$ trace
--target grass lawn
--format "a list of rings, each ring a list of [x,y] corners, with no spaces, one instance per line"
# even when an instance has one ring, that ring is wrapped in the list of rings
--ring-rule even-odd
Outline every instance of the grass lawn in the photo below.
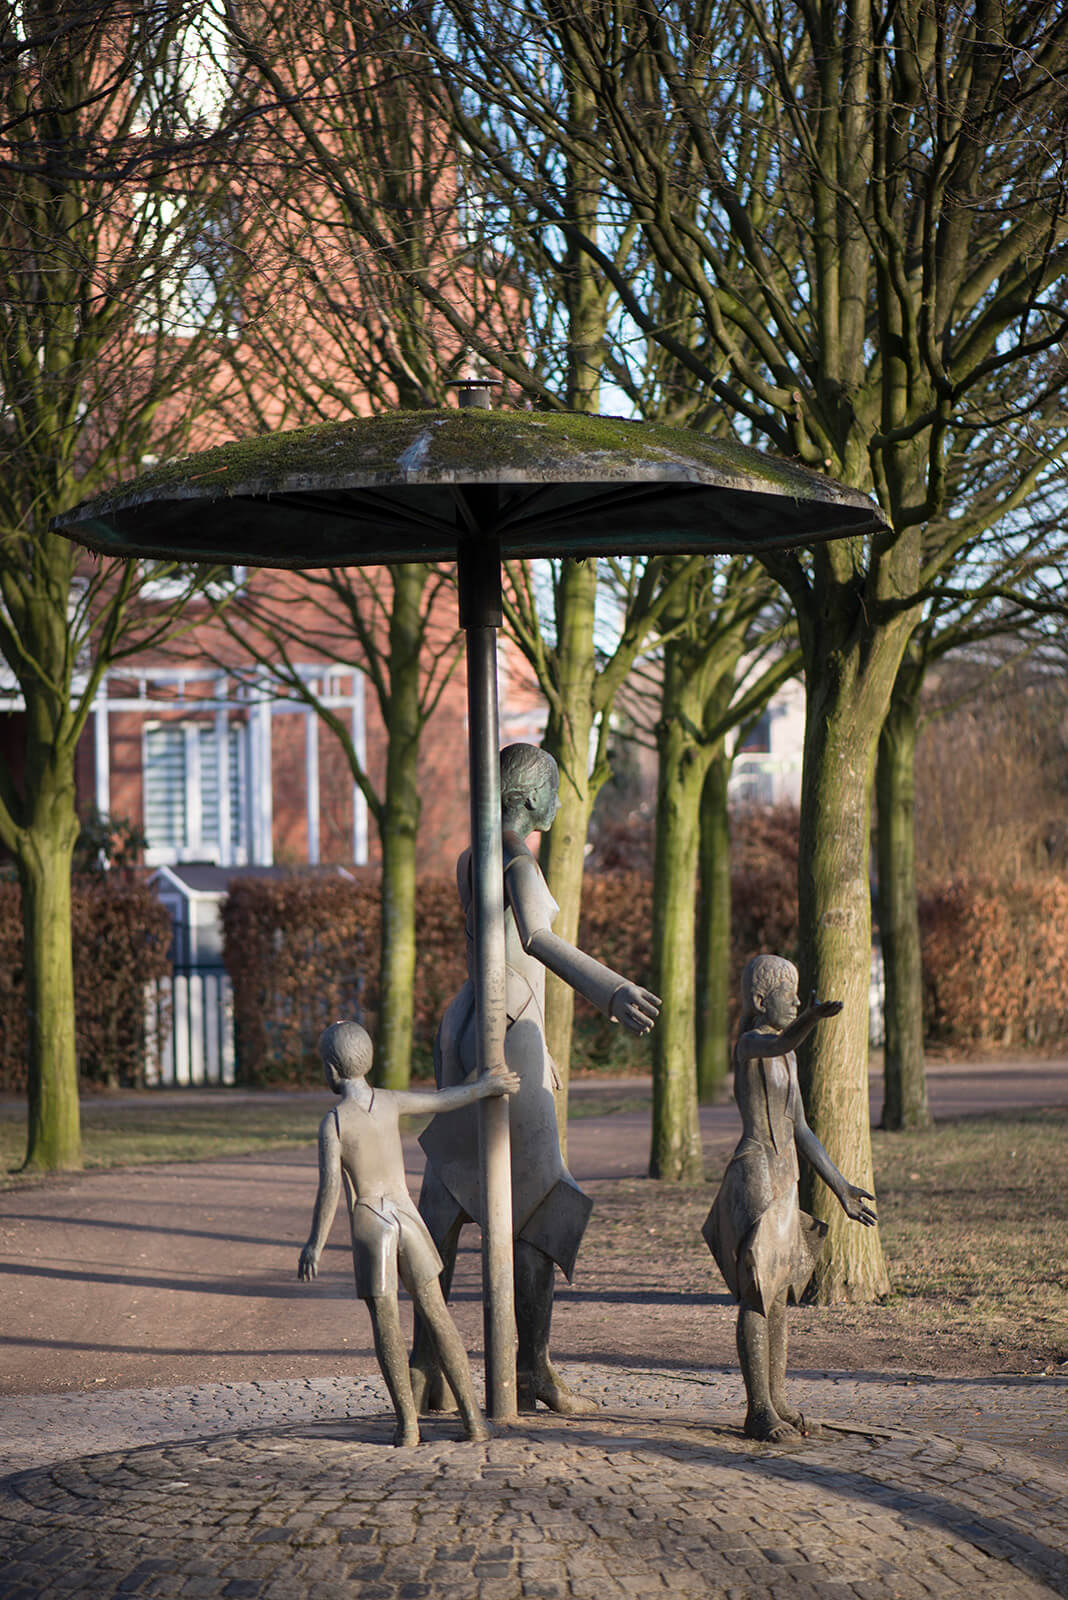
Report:
[[[182,1102],[179,1094],[168,1094],[163,1098],[150,1091],[135,1099],[84,1098],[81,1103],[83,1159],[86,1170],[234,1156],[315,1143],[320,1120],[332,1101],[326,1092],[236,1096],[225,1090],[208,1101]],[[25,1107],[0,1106],[0,1190],[43,1181],[40,1177],[21,1178],[16,1170],[25,1155]],[[639,1094],[578,1101],[571,1109],[573,1118],[641,1108],[648,1101]],[[420,1129],[428,1119],[405,1119],[409,1128]]]

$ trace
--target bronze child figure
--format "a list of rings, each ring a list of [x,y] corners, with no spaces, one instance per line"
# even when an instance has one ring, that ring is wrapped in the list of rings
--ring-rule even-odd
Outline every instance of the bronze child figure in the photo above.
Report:
[[[845,1180],[807,1124],[800,1095],[795,1051],[821,1020],[839,1014],[842,1002],[812,1000],[800,1010],[797,968],[784,958],[761,954],[747,963],[742,980],[743,1011],[740,1035],[734,1049],[734,1092],[744,1128],[703,1229],[703,1235],[739,1307],[737,1345],[748,1402],[744,1431],[749,1438],[773,1442],[811,1431],[784,1395],[787,1345],[786,1306],[799,1298],[815,1268],[827,1227],[800,1209],[798,1200],[799,1150],[834,1193],[848,1216],[868,1227],[878,1218],[866,1203],[874,1197]]]
[[[511,1071],[489,1074],[469,1084],[441,1092],[397,1092],[371,1088],[365,1080],[373,1059],[372,1039],[355,1021],[337,1021],[322,1034],[319,1045],[327,1085],[342,1100],[321,1122],[319,1134],[319,1184],[310,1236],[299,1257],[299,1279],[313,1279],[334,1218],[344,1178],[349,1205],[356,1294],[366,1301],[371,1318],[376,1354],[397,1415],[394,1443],[405,1447],[419,1443],[419,1429],[399,1315],[398,1276],[404,1282],[429,1333],[457,1401],[469,1439],[486,1440],[490,1433],[474,1395],[466,1352],[443,1299],[439,1282],[442,1261],[408,1193],[398,1119],[401,1115],[451,1111],[483,1097],[516,1093],[520,1081]]]

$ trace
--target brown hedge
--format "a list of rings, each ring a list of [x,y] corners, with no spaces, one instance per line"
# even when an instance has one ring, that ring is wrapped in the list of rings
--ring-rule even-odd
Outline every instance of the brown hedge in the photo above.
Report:
[[[326,1021],[341,1016],[357,1016],[373,1033],[376,1020],[380,893],[376,875],[362,872],[356,880],[302,875],[279,879],[250,878],[234,881],[222,910],[226,961],[232,979],[239,1079],[249,1082],[319,1076],[315,1044]],[[418,880],[414,1046],[417,1071],[428,1072],[433,1038],[442,1010],[465,978],[463,922],[453,877],[427,875]],[[651,886],[648,876],[634,871],[587,876],[579,934],[580,944],[610,966],[644,985],[651,983]],[[770,948],[792,955],[796,945],[796,901],[789,888],[790,874],[775,854],[764,860],[749,858],[734,882],[735,926],[732,985],[736,992],[742,965],[755,948]],[[584,1037],[577,1049],[599,1059],[608,1040]]]
[[[1068,1033],[1068,876],[1048,875],[1003,886],[980,880],[954,882],[921,896],[920,911],[924,975],[925,1030],[928,1040],[964,1050],[987,1046],[1043,1048],[1063,1042]]]
[[[318,1075],[315,1042],[326,1020],[354,1014],[374,1032],[380,911],[378,882],[368,873],[355,882],[333,877],[235,882],[223,910],[227,964],[233,980],[239,1075],[246,1081]],[[928,1038],[959,1049],[985,1043],[1045,1045],[1062,1036],[1068,1023],[1068,878],[1003,888],[956,884],[922,901]],[[785,834],[769,848],[744,849],[732,879],[733,918],[731,992],[736,1017],[740,972],[747,958],[762,949],[797,957],[796,862]],[[433,1035],[444,1007],[465,977],[463,925],[452,878],[421,877],[417,893],[416,1068],[428,1072]],[[587,876],[579,936],[583,948],[638,982],[651,982],[651,883],[645,873],[623,871]],[[634,1054],[613,1049],[618,1030],[601,1029],[580,1005],[573,1068],[600,1064],[621,1069]]]
[[[377,977],[381,905],[378,878],[369,872],[356,878],[299,876],[270,880],[247,878],[233,882],[222,911],[225,960],[233,985],[237,1071],[241,1081],[261,1082],[280,1077],[319,1076],[316,1042],[325,1024],[341,1016],[356,1017],[374,1032],[378,1000]],[[466,977],[463,922],[453,878],[422,877],[418,886],[416,932],[415,1043],[427,1059],[441,1011]]]
[[[72,917],[77,1052],[80,1077],[86,1083],[136,1085],[144,1082],[145,984],[169,973],[170,919],[152,888],[132,877],[93,877],[73,880]],[[25,1092],[27,1036],[24,993],[20,887],[14,882],[0,882],[0,1087],[5,1092]]]

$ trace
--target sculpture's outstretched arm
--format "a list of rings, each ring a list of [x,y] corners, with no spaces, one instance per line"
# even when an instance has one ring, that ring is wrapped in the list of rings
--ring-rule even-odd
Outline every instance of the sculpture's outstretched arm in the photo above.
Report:
[[[550,921],[554,907],[536,862],[531,855],[516,857],[509,865],[506,881],[509,900],[523,948],[603,1012],[637,1035],[647,1033],[657,1020],[661,1001],[649,991],[634,983],[553,933]]]
[[[629,981],[549,930],[541,929],[532,935],[524,947],[553,972],[604,1013],[637,1035],[647,1033],[657,1021],[661,1001],[649,991]]]
[[[322,1121],[319,1132],[319,1185],[313,1215],[311,1234],[300,1255],[298,1273],[299,1279],[310,1280],[316,1276],[319,1260],[335,1216],[341,1189],[341,1158],[340,1139],[335,1114],[331,1111]]]
[[[737,1040],[736,1051],[741,1060],[759,1058],[784,1056],[796,1050],[811,1034],[820,1019],[836,1016],[843,1010],[843,1004],[839,1001],[818,1002],[813,995],[809,1004],[788,1027],[781,1031],[771,1028],[755,1029],[745,1033]]]
[[[795,1141],[798,1149],[835,1195],[847,1215],[866,1226],[874,1225],[877,1221],[876,1213],[865,1202],[874,1200],[874,1196],[849,1182],[841,1173],[807,1123],[799,1094],[795,1097],[794,1116]]]
[[[415,1091],[392,1091],[399,1114],[434,1114],[451,1111],[483,1098],[516,1093],[520,1086],[520,1078],[508,1069],[496,1068],[478,1076],[473,1075],[462,1085],[443,1090]]]

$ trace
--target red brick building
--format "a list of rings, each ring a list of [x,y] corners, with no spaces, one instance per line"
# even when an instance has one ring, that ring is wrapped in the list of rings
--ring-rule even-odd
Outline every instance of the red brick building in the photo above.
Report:
[[[223,866],[373,865],[379,856],[377,834],[339,738],[314,709],[287,696],[232,635],[210,620],[210,607],[203,604],[204,622],[188,631],[174,651],[148,653],[106,677],[80,748],[78,770],[79,810],[132,821],[147,837],[145,863],[152,866],[204,861]],[[424,730],[420,745],[420,866],[448,872],[468,839],[466,688],[462,653]],[[386,737],[379,706],[339,606],[335,656],[322,650],[322,614],[309,623],[307,650],[291,648],[292,660],[315,694],[344,724],[372,783],[380,791],[385,768]],[[500,684],[503,740],[538,739],[545,721],[539,694],[513,648],[502,640]],[[439,603],[441,633],[455,628],[454,595],[447,591]],[[280,575],[236,572],[235,582],[270,586]],[[286,574],[287,597],[299,589],[300,578]]]

